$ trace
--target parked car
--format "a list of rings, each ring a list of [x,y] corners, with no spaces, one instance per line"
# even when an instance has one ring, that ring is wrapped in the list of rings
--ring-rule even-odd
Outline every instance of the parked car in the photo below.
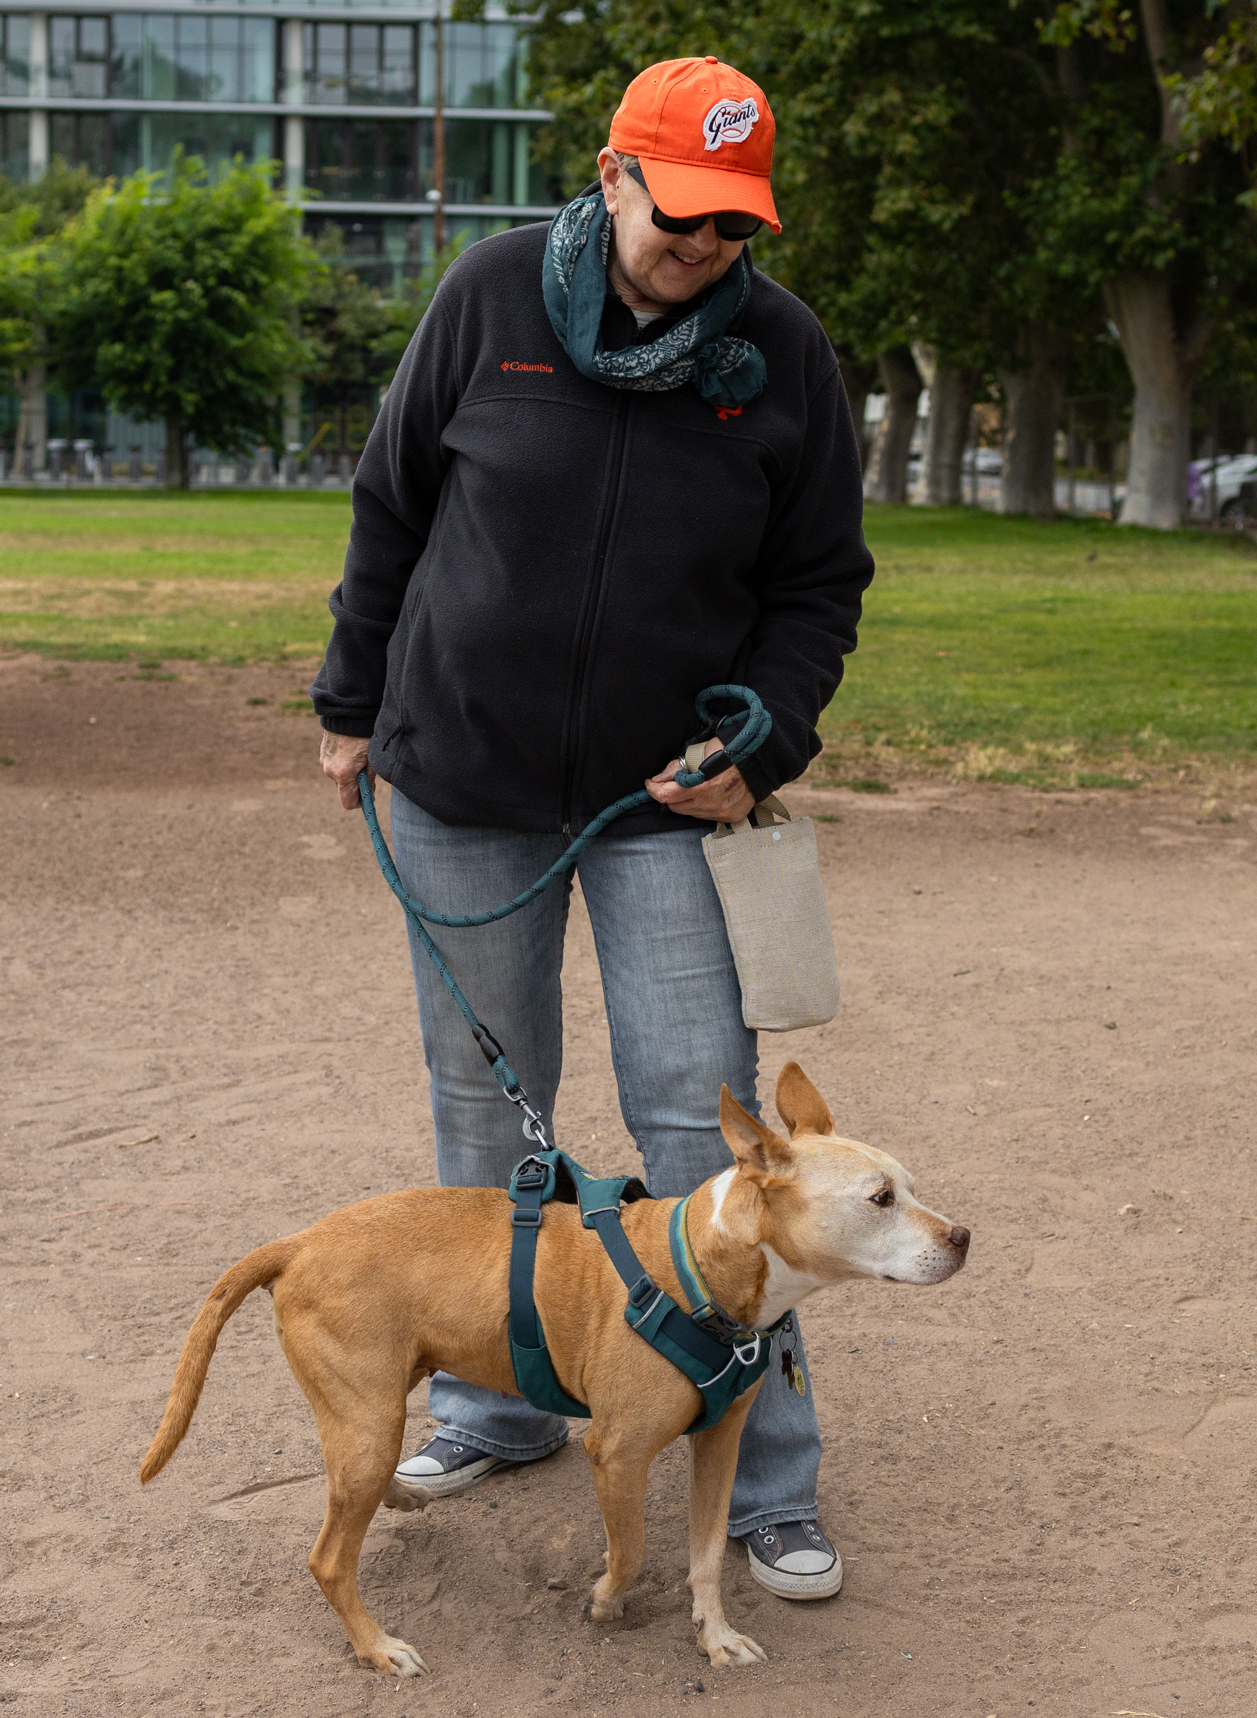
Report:
[[[1223,457],[1215,463],[1209,460],[1193,462],[1189,467],[1189,517],[1203,521],[1209,518],[1216,486],[1217,517],[1233,520],[1246,509],[1252,511],[1252,504],[1242,492],[1244,486],[1257,480],[1257,455],[1247,455]]]
[[[977,452],[977,468],[980,475],[998,475],[1002,472],[1003,456],[1000,450],[994,448],[978,447]],[[924,457],[920,450],[915,450],[909,453],[908,466],[911,473],[918,473]],[[963,471],[969,475],[973,469],[974,448],[969,447],[964,450],[963,459]]]
[[[1002,473],[1003,461],[1002,450],[980,446],[976,449],[966,447],[963,458],[963,468],[966,473],[971,473],[974,466],[974,456],[976,451],[977,470],[980,475],[998,475]]]

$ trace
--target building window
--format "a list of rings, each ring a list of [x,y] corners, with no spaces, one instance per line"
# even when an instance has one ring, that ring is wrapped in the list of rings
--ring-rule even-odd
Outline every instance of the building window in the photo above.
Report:
[[[29,92],[29,14],[24,14],[0,15],[0,95],[25,97]]]
[[[109,172],[111,165],[111,115],[107,113],[76,112],[72,113],[53,113],[50,117],[50,153],[53,158],[59,158],[71,166],[81,166],[104,178]]]
[[[413,105],[416,98],[416,31],[411,25],[319,23],[303,25],[305,80],[304,100],[310,104],[355,105]]]
[[[444,27],[445,103],[446,107],[513,108],[527,106],[526,40],[512,24],[447,23]],[[425,23],[422,28],[422,68],[420,100],[424,106],[435,103],[435,24]]]
[[[452,204],[489,204],[501,207],[555,202],[543,169],[535,167],[530,161],[530,142],[533,129],[527,122],[447,118],[445,122],[446,158],[445,202]],[[420,196],[434,187],[434,121],[420,121]]]
[[[275,101],[276,25],[271,19],[193,15],[157,15],[117,14],[113,20],[111,93],[117,97],[149,100],[268,102]]]
[[[247,162],[270,160],[275,154],[275,121],[268,115],[162,112],[103,113],[62,111],[50,114],[50,151],[71,166],[86,166],[97,174],[124,177],[139,170],[162,173],[168,169],[176,149],[203,160],[211,172],[240,156]]]
[[[418,194],[415,155],[415,127],[413,122],[357,119],[306,121],[305,144],[305,185],[330,201],[414,202]]]
[[[314,238],[333,228],[339,230],[343,248],[333,259],[333,266],[351,269],[360,279],[384,292],[400,292],[406,279],[416,276],[423,266],[423,226],[421,220],[411,215],[384,216],[359,213],[349,216],[321,216],[314,205],[306,216],[306,232]]]
[[[82,17],[51,15],[48,19],[48,92],[53,97],[104,98],[108,93],[109,39],[109,18],[100,16]]]
[[[29,117],[26,111],[0,111],[0,171],[13,183],[25,182],[29,171]]]

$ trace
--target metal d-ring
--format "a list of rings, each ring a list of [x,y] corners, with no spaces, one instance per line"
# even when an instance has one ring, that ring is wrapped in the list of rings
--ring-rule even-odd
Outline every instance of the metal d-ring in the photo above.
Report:
[[[753,1341],[740,1344],[735,1341],[732,1345],[735,1356],[743,1366],[750,1366],[755,1364],[759,1357],[761,1346],[761,1337],[759,1332],[754,1332]],[[746,1348],[751,1350],[749,1358],[745,1352]]]

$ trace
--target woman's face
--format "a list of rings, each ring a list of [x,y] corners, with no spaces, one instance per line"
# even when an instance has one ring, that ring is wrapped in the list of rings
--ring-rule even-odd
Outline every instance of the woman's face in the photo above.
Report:
[[[736,260],[745,241],[721,241],[710,218],[693,234],[674,235],[663,232],[651,222],[653,203],[649,192],[617,164],[615,152],[606,147],[598,157],[602,187],[608,210],[614,221],[613,236],[615,262],[633,296],[642,301],[638,308],[664,308],[686,301],[718,281]]]

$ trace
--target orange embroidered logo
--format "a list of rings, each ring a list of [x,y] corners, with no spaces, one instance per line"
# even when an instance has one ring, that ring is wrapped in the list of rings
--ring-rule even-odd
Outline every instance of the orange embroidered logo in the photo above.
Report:
[[[721,407],[717,409],[717,417],[722,421],[726,421],[731,417],[740,417],[743,408],[739,406],[735,408]]]
[[[553,374],[553,367],[543,363],[533,364],[523,363],[516,361],[503,361],[500,366],[502,371],[521,372],[541,372]]]

